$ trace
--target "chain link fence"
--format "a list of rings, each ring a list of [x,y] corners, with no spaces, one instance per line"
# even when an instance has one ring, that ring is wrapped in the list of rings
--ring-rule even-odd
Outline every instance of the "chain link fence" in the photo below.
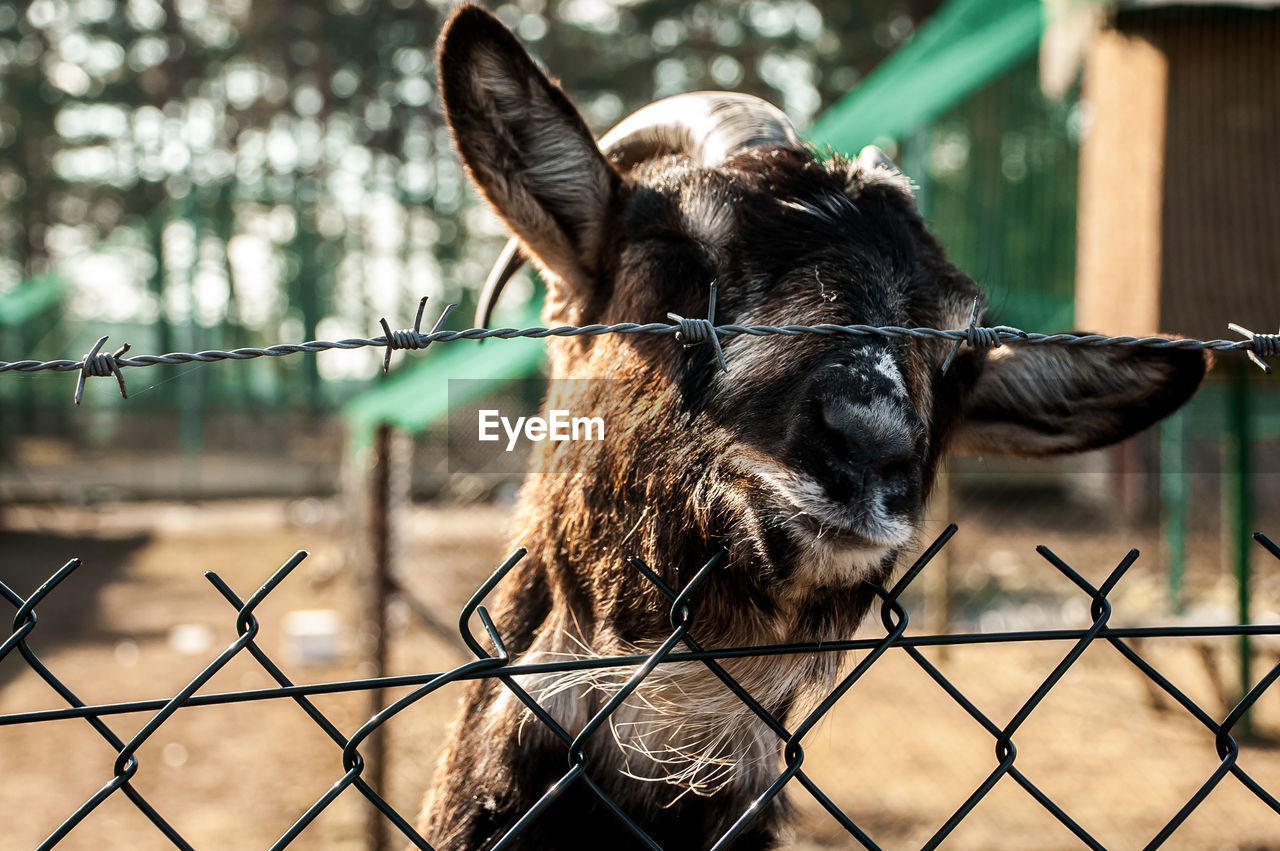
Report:
[[[522,665],[505,650],[501,625],[494,623],[482,603],[526,553],[519,549],[476,591],[459,616],[461,638],[476,658],[445,672],[299,685],[259,646],[256,609],[308,556],[300,550],[245,599],[212,571],[205,575],[234,615],[237,638],[171,698],[89,705],[32,650],[29,639],[38,628],[40,606],[82,567],[78,559],[67,562],[26,598],[0,582],[0,594],[14,610],[10,633],[0,645],[0,661],[13,653],[67,705],[60,708],[0,714],[0,726],[31,725],[55,720],[82,719],[116,754],[110,777],[38,846],[54,848],[108,798],[123,794],[172,847],[193,847],[133,783],[141,768],[137,752],[180,709],[269,700],[290,700],[335,744],[335,783],[298,816],[271,848],[292,846],[341,793],[353,787],[379,811],[388,825],[419,849],[432,847],[366,778],[367,762],[361,751],[372,735],[400,712],[447,685],[476,678],[496,678],[564,743],[567,771],[494,847],[509,847],[552,801],[574,785],[592,789],[617,816],[617,830],[651,848],[660,848],[645,832],[645,813],[622,811],[599,790],[584,744],[660,665],[699,662],[777,735],[780,760],[776,779],[712,847],[725,849],[748,825],[764,804],[791,785],[810,794],[854,844],[877,849],[876,835],[845,812],[805,769],[807,740],[815,727],[867,672],[890,652],[903,653],[990,737],[994,759],[989,773],[923,846],[936,848],[968,817],[1002,779],[1009,778],[1086,847],[1101,849],[1104,843],[1018,765],[1017,733],[1090,647],[1109,646],[1211,737],[1219,764],[1148,842],[1151,849],[1166,844],[1193,813],[1224,784],[1237,784],[1280,816],[1280,800],[1242,765],[1238,735],[1242,721],[1280,677],[1280,661],[1270,667],[1223,717],[1214,717],[1138,651],[1146,639],[1187,640],[1230,637],[1280,636],[1280,625],[1112,627],[1112,594],[1138,556],[1134,549],[1096,587],[1046,546],[1036,550],[1090,604],[1090,624],[1083,628],[954,634],[911,634],[902,595],[956,533],[952,524],[930,545],[892,588],[874,586],[884,636],[815,645],[709,648],[694,639],[701,584],[725,555],[716,553],[683,589],[670,588],[649,565],[631,558],[637,582],[651,583],[670,600],[670,635],[653,654]],[[999,723],[922,652],[928,648],[989,646],[1024,642],[1062,642],[1070,648],[1006,724]],[[753,657],[856,651],[857,664],[812,711],[796,719],[775,718],[725,669],[724,660]],[[514,679],[519,676],[606,668],[632,672],[625,682],[579,731],[564,730]],[[409,691],[368,718],[347,737],[311,700],[321,694],[407,687]],[[236,657],[250,657],[276,684],[268,688],[203,694],[198,691]],[[110,719],[130,713],[149,713],[149,719],[128,740],[114,730]],[[1280,563],[1280,545],[1259,533],[1255,541]],[[477,618],[490,644],[486,648],[470,631]]]

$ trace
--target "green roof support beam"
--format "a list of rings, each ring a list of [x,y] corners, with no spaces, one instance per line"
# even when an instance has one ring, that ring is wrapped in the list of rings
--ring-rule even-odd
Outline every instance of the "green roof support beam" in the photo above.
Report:
[[[897,140],[934,119],[1035,51],[1046,24],[1041,0],[951,0],[930,17],[909,41],[875,68],[857,87],[818,117],[804,136],[816,146],[851,155],[880,138]]]

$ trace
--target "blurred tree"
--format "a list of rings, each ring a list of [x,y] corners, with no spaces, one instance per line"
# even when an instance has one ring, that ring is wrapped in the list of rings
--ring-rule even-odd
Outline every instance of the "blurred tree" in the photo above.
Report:
[[[0,291],[53,264],[72,278],[71,310],[84,318],[141,324],[162,351],[201,339],[246,344],[299,336],[370,334],[378,316],[404,317],[421,293],[467,300],[503,233],[470,195],[441,119],[432,56],[435,37],[452,2],[408,0],[35,0],[0,8]],[[935,0],[870,0],[862,4],[792,0],[649,0],[520,0],[490,6],[564,82],[598,132],[656,96],[703,87],[750,91],[778,103],[803,125],[910,35]],[[375,356],[324,360],[304,359],[252,367],[267,399],[286,386],[305,386],[312,403],[322,401],[321,379],[368,378],[377,364]],[[210,391],[246,398],[235,379],[210,375]]]

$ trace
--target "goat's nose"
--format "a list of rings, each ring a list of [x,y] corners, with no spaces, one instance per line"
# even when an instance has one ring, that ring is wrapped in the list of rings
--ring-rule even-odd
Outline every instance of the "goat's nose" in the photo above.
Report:
[[[844,464],[865,473],[886,477],[902,472],[912,463],[915,453],[915,434],[909,417],[901,405],[889,400],[855,400],[842,395],[822,394],[817,399],[820,425],[835,453]]]

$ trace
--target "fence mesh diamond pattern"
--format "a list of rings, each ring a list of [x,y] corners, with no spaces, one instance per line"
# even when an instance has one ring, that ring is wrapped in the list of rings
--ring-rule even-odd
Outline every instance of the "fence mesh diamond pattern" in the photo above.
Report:
[[[622,811],[598,786],[584,744],[659,665],[696,662],[705,666],[777,736],[781,759],[775,780],[712,847],[726,848],[749,824],[762,805],[793,783],[807,791],[853,840],[868,848],[877,848],[875,837],[840,808],[805,770],[805,737],[887,652],[901,651],[992,738],[994,762],[990,772],[924,845],[930,849],[942,843],[1004,777],[1010,779],[1089,848],[1105,846],[1017,765],[1016,734],[1089,647],[1107,644],[1213,737],[1219,764],[1185,803],[1169,816],[1147,847],[1161,847],[1223,782],[1236,782],[1279,815],[1280,801],[1240,764],[1241,750],[1232,731],[1280,676],[1280,662],[1269,669],[1222,719],[1214,718],[1135,649],[1139,640],[1263,635],[1280,636],[1278,625],[1113,627],[1110,596],[1138,556],[1132,550],[1097,587],[1050,550],[1041,546],[1037,552],[1090,602],[1090,624],[1087,628],[991,633],[908,635],[909,614],[900,600],[905,590],[946,545],[957,529],[950,525],[891,588],[875,586],[884,637],[830,643],[708,649],[693,638],[700,586],[725,555],[715,553],[684,588],[670,588],[648,564],[631,558],[636,581],[652,583],[670,602],[670,635],[652,654],[524,665],[514,663],[482,602],[526,553],[518,549],[475,593],[459,617],[461,636],[476,659],[444,672],[310,685],[295,684],[256,641],[260,627],[254,611],[308,555],[298,551],[245,600],[212,571],[205,576],[234,612],[237,638],[173,697],[89,706],[33,650],[28,639],[39,627],[39,606],[81,567],[78,558],[67,562],[26,598],[0,582],[0,594],[14,609],[10,634],[0,645],[0,660],[14,653],[67,704],[61,708],[0,715],[0,726],[31,724],[59,719],[83,719],[116,754],[111,776],[39,846],[53,848],[110,796],[122,793],[175,848],[192,847],[132,782],[142,768],[136,752],[181,708],[265,700],[291,699],[334,743],[340,758],[335,781],[271,847],[283,848],[293,843],[342,792],[353,786],[409,841],[421,849],[432,847],[365,779],[361,743],[398,713],[450,682],[495,677],[564,743],[566,772],[494,847],[507,847],[558,796],[575,784],[591,789],[617,817],[617,829],[651,848],[661,848],[645,831],[644,813]],[[924,655],[924,648],[1057,640],[1069,646],[1059,662],[1004,725],[997,723]],[[860,650],[859,662],[813,710],[799,719],[776,719],[720,663],[725,659]],[[579,731],[566,730],[515,680],[519,675],[605,668],[633,670],[631,675]],[[310,700],[313,695],[391,687],[411,688],[347,736]],[[203,694],[197,692],[234,658],[247,653],[277,684],[271,688]],[[113,716],[137,712],[152,713],[146,723],[126,742],[107,721]],[[493,649],[489,651],[470,633],[471,618],[478,618]],[[1280,562],[1280,545],[1260,533],[1256,542]]]

